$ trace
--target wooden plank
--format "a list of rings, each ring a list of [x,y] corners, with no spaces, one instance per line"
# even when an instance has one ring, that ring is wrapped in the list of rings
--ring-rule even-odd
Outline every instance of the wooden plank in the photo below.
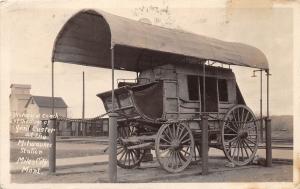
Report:
[[[235,79],[234,73],[233,73],[231,69],[215,67],[213,66],[206,66],[206,71],[205,75],[208,77],[211,77],[223,79]],[[177,65],[176,70],[177,73],[184,75],[198,75],[202,76],[203,74],[203,70],[200,70],[199,72],[199,65],[192,65],[192,64],[187,67],[187,66],[183,64],[181,65]]]
[[[236,104],[228,103],[220,103],[219,105],[219,109],[229,109],[235,105]]]
[[[126,138],[122,139],[124,138],[121,138],[122,142],[127,143],[136,143],[140,142],[149,141],[155,140],[156,136],[156,133],[155,135],[149,135],[137,136],[133,136]]]
[[[177,83],[175,82],[176,83],[172,82],[166,82],[165,80],[164,85],[164,87],[166,91],[166,96],[167,98],[172,97],[176,98],[178,97],[176,87],[177,87]]]

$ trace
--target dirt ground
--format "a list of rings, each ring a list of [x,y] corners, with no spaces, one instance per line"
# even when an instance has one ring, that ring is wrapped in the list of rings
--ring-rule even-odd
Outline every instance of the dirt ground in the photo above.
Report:
[[[106,144],[96,143],[90,143],[66,142],[57,142],[56,150],[57,150],[56,154],[57,158],[62,158],[79,157],[97,155],[103,154],[104,150],[107,146]],[[10,161],[13,162],[17,160],[17,158],[23,155],[20,153],[20,146],[17,145],[17,140],[13,140],[15,141],[11,141],[10,152]],[[37,148],[38,150],[42,150],[42,157],[47,158],[48,156],[48,149],[46,148]],[[26,154],[27,157],[34,157],[37,155],[34,155]],[[39,143],[43,143],[43,141],[39,141]]]
[[[133,169],[129,170],[118,168],[118,181],[121,182],[131,183],[148,182],[162,182],[166,183],[171,182],[242,182],[292,182],[293,174],[292,165],[275,164],[270,168],[254,165],[242,167],[229,168],[224,166],[225,159],[218,159],[214,160],[210,160],[209,169],[209,175],[201,175],[201,166],[197,165],[188,166],[190,167],[179,174],[170,174],[161,169],[156,162],[142,164],[140,168]],[[107,163],[106,165],[95,165],[76,167],[65,169],[58,169],[56,174],[50,175],[45,170],[42,175],[22,174],[11,174],[11,183],[108,183]]]
[[[160,168],[157,161],[145,163],[142,163],[140,168],[127,170],[127,169],[118,168],[118,182],[134,183],[139,182],[276,182],[292,182],[293,174],[293,166],[290,164],[276,164],[275,162],[271,168],[255,165],[231,168],[225,166],[226,160],[223,154],[218,154],[219,158],[213,158],[212,155],[209,159],[209,175],[201,175],[201,165],[197,164],[192,165],[182,172],[177,174],[170,174]],[[108,182],[107,162],[106,163],[98,164],[62,168],[57,166],[56,174],[49,175],[47,171],[42,171],[42,175],[25,174],[15,173],[11,174],[11,182],[14,183],[104,183]],[[78,157],[96,155],[103,155],[107,145],[100,142],[57,142],[57,158],[61,158]],[[16,141],[11,141],[11,162],[14,162],[20,154],[20,151]],[[278,150],[273,152],[273,157],[281,155],[276,153],[285,153],[288,157],[292,155],[292,150],[286,150],[282,151]],[[47,150],[44,150],[43,156],[47,157]],[[210,149],[210,154],[214,154],[214,150]]]

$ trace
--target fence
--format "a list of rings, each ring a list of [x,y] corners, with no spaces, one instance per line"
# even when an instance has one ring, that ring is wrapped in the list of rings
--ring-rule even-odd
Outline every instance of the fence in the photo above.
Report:
[[[109,131],[108,130],[108,118],[104,118],[84,119],[71,119],[67,118],[61,117],[57,119],[56,124],[56,135],[59,136],[108,136]],[[47,121],[45,121],[43,126],[47,126]]]

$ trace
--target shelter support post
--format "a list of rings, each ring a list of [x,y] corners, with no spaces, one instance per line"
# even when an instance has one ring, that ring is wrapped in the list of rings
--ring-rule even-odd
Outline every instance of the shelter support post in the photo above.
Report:
[[[48,158],[49,162],[49,173],[55,173],[56,171],[56,120],[57,122],[56,118],[51,118],[49,121],[49,127],[48,131],[49,137],[49,143],[50,145]]]
[[[208,117],[206,113],[205,112],[202,116],[202,122],[201,120],[202,126],[201,148],[202,166],[202,175],[207,175],[208,173]]]
[[[117,182],[117,119],[118,113],[117,115],[114,111],[115,104],[114,106],[115,101],[114,94],[114,47],[112,44],[111,49],[111,58],[112,78],[112,113],[109,114],[109,172],[109,182],[113,183]]]
[[[54,63],[52,60],[51,69],[51,91],[52,103],[52,107],[51,105],[52,108],[52,112],[51,110],[53,116],[54,114]]]
[[[206,80],[205,65],[205,61],[203,64],[203,105],[202,112],[206,112]],[[201,102],[201,99],[200,100]]]
[[[270,120],[267,116],[265,119],[265,125],[266,141],[266,165],[267,167],[271,167],[272,165],[272,146],[271,129],[271,118]]]
[[[266,138],[266,165],[267,167],[271,167],[272,165],[272,143],[271,126],[271,120],[269,116],[269,77],[270,75],[269,70],[266,70],[267,80],[267,116],[265,120],[265,124]]]
[[[260,141],[263,142],[263,125],[262,110],[262,74],[263,70],[260,70]]]
[[[51,132],[48,132],[49,136],[49,143],[50,145],[48,158],[49,164],[49,173],[55,173],[56,169],[56,118],[51,118],[49,121],[49,131]],[[52,104],[51,108],[52,108],[51,112],[53,116],[54,114],[54,76],[54,61],[52,61],[51,66],[51,90]]]
[[[107,116],[109,116],[109,181],[113,183],[117,182],[117,116],[119,116],[115,113],[111,113]]]

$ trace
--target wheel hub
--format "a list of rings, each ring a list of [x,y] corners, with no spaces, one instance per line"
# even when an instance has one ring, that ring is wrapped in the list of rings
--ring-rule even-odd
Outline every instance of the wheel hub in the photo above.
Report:
[[[238,137],[242,139],[244,139],[248,137],[248,132],[245,130],[240,130],[238,133]]]
[[[179,149],[180,145],[180,141],[177,139],[173,140],[171,143],[172,149],[176,150]]]

